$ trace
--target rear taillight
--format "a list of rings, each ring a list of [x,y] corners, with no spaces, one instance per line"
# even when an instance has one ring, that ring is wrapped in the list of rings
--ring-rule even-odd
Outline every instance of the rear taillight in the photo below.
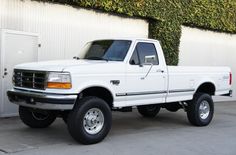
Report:
[[[232,73],[230,71],[229,82],[230,86],[232,83]]]

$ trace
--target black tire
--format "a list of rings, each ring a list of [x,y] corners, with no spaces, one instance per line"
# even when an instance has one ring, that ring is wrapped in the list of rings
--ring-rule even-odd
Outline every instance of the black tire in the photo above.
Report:
[[[54,112],[48,111],[35,111],[30,108],[25,107],[21,106],[19,108],[19,113],[20,119],[21,119],[23,123],[32,128],[45,128],[51,125],[55,120],[57,116]]]
[[[73,109],[70,113],[67,120],[68,129],[71,136],[78,142],[84,144],[92,144],[97,143],[101,141],[106,137],[110,130],[111,129],[112,119],[111,109],[105,101],[99,98],[95,97],[85,97],[79,100],[78,100]],[[93,115],[94,111],[92,112],[93,109],[96,109],[96,112],[99,112],[101,117],[98,117],[100,115],[95,114],[94,113]],[[96,124],[96,123],[101,124],[102,120],[97,120],[97,118],[102,118],[103,117],[103,122],[100,126]],[[93,131],[94,131],[99,128],[100,130],[96,131],[98,132],[92,133],[88,133]],[[92,117],[96,117],[93,121],[93,124],[92,121]],[[90,117],[86,117],[89,115],[90,116],[90,112],[91,110],[91,117]],[[96,121],[94,124],[94,120],[96,120]],[[90,128],[91,126],[91,131],[90,130],[89,132]],[[88,125],[86,125],[87,123],[88,121]]]
[[[141,106],[137,106],[138,111],[142,116],[152,118],[156,116],[159,112],[161,107],[158,105],[143,105]]]
[[[207,126],[211,121],[213,117],[214,113],[214,104],[212,98],[209,94],[203,93],[197,93],[196,95],[195,93],[193,100],[189,102],[188,103],[187,112],[187,116],[189,121],[192,125],[199,126]],[[201,104],[203,108],[205,107],[205,110],[200,110],[201,108]],[[207,106],[203,106],[204,105],[209,105]],[[200,112],[202,111],[202,113]],[[209,108],[206,108],[207,107]],[[204,116],[206,117],[203,117]]]

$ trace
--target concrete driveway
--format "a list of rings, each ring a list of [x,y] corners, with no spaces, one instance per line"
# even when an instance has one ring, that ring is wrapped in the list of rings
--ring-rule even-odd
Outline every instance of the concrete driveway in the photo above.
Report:
[[[131,113],[127,113],[113,112],[113,127],[107,138],[102,142],[98,144],[86,146],[78,144],[71,138],[67,131],[67,127],[60,118],[50,127],[46,129],[31,129],[27,127],[17,118],[0,119],[0,155],[8,154],[19,155],[37,155],[52,154],[59,155],[70,154],[103,155],[118,155],[123,154],[132,155],[166,155],[173,154],[190,155],[194,154],[211,155],[236,155],[236,102],[215,103],[215,116],[211,124],[206,127],[194,127],[189,124],[185,113],[181,110],[175,113],[170,113],[163,108],[156,118],[152,119],[143,118],[135,111]]]

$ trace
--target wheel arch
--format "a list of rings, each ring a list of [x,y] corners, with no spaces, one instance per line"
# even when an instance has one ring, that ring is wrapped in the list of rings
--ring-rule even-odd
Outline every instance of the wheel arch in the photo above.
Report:
[[[78,98],[84,97],[87,96],[94,96],[102,99],[107,102],[107,103],[110,107],[111,108],[113,107],[114,97],[111,91],[107,88],[103,86],[91,86],[87,87],[81,90],[78,96]]]
[[[210,95],[215,95],[216,89],[216,87],[214,83],[212,82],[205,82],[201,84],[197,87],[197,88],[195,92],[195,94],[198,93],[206,93]]]

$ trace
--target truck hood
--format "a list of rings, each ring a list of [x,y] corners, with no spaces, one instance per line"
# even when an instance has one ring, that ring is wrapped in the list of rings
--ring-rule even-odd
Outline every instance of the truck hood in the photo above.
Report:
[[[94,65],[107,63],[108,62],[101,60],[103,61],[89,60],[59,60],[57,61],[43,61],[39,62],[27,63],[20,64],[15,66],[16,69],[32,70],[47,71],[59,71],[59,72],[71,67],[79,66],[83,66],[86,65],[86,66],[90,65]]]

